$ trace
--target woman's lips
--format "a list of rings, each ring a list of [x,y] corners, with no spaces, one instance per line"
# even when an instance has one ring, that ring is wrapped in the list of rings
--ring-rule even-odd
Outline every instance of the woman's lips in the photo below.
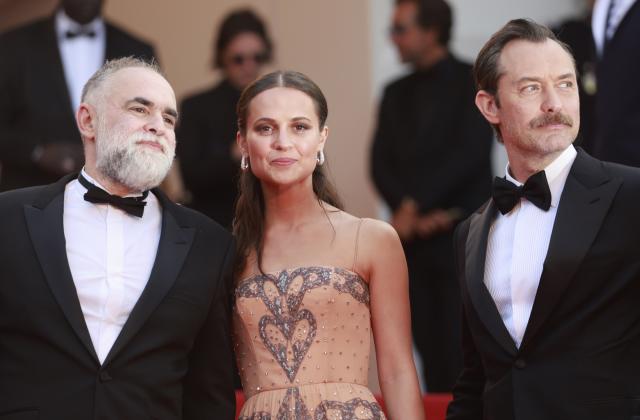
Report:
[[[272,166],[273,165],[280,166],[288,166],[293,164],[298,160],[291,158],[278,158],[271,161]]]

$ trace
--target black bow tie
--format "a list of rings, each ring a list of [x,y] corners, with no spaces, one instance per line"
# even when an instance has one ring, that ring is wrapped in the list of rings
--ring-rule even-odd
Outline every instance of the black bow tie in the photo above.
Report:
[[[521,198],[525,198],[539,208],[545,211],[549,210],[551,203],[551,194],[544,170],[533,175],[521,186],[517,186],[504,178],[495,177],[493,185],[492,196],[498,208],[503,215],[511,211]]]
[[[90,38],[94,38],[96,36],[96,32],[92,29],[86,28],[80,28],[75,31],[69,30],[68,29],[65,33],[66,38],[69,39],[73,39],[78,37],[85,36]]]
[[[112,195],[88,181],[80,174],[78,177],[78,181],[88,190],[84,197],[85,201],[100,204],[109,204],[122,210],[133,216],[142,217],[146,204],[145,200],[148,195],[148,191],[143,192],[142,196],[138,197],[121,197]]]

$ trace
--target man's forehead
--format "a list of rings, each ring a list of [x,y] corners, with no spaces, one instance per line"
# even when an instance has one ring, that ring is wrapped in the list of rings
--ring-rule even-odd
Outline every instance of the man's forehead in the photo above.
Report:
[[[132,67],[119,70],[113,74],[105,83],[107,89],[107,93],[126,100],[138,97],[144,97],[153,102],[174,106],[176,102],[175,95],[172,88],[163,76],[152,70],[140,67]]]
[[[509,75],[518,77],[523,74],[541,72],[563,74],[571,73],[575,74],[575,68],[572,56],[558,43],[551,39],[547,39],[542,42],[534,42],[526,40],[514,40],[506,44],[499,57],[498,63],[498,67],[502,75],[510,74]]]

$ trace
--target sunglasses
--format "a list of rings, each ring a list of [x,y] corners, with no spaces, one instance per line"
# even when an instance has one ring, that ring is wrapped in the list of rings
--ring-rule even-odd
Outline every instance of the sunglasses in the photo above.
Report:
[[[409,25],[397,24],[393,24],[389,29],[389,34],[392,36],[401,36],[405,34],[410,28],[410,26]]]
[[[231,56],[231,62],[235,65],[241,66],[247,61],[253,61],[257,64],[263,64],[267,62],[269,56],[264,51],[260,53],[250,54],[238,54]]]

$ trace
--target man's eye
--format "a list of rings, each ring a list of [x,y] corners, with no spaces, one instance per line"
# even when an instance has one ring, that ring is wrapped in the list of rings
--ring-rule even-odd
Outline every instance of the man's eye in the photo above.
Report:
[[[262,134],[269,134],[273,131],[272,127],[268,126],[260,126],[259,128],[258,126],[258,131]]]
[[[166,123],[172,126],[175,125],[175,121],[171,118],[167,117],[164,118],[165,123]]]
[[[538,86],[536,85],[527,85],[521,90],[526,93],[530,93],[534,92],[538,90]]]
[[[565,82],[561,82],[559,86],[562,88],[570,88],[574,86],[574,83],[571,81],[563,81]]]
[[[145,112],[145,108],[141,107],[134,107],[130,109],[133,109],[131,110],[137,113],[143,113]]]
[[[307,125],[303,124],[296,124],[294,127],[295,130],[300,132],[303,131],[307,130],[309,127]]]

